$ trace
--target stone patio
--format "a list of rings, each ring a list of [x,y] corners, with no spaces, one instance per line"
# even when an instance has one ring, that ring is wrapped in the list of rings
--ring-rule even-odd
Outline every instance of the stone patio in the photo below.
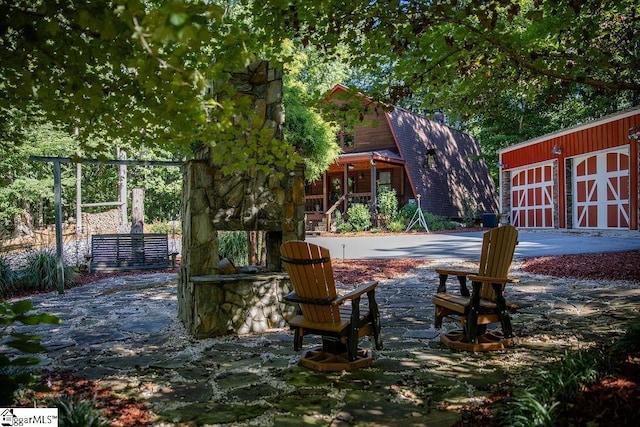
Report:
[[[32,297],[37,310],[57,314],[64,322],[58,326],[42,325],[18,330],[40,334],[51,352],[44,356],[43,366],[48,369],[70,370],[147,402],[158,418],[157,426],[170,426],[189,422],[193,425],[274,426],[322,425],[341,426],[448,426],[461,418],[456,409],[466,405],[482,403],[484,398],[506,382],[510,387],[526,386],[531,368],[562,358],[566,350],[590,347],[611,341],[623,331],[622,325],[630,318],[640,316],[640,283],[556,279],[522,273],[517,261],[513,273],[522,282],[510,290],[508,299],[522,307],[513,318],[514,330],[518,336],[516,347],[502,352],[472,354],[452,351],[439,345],[439,330],[434,330],[431,297],[437,286],[436,266],[465,267],[473,266],[456,260],[443,260],[413,270],[408,276],[381,282],[376,293],[382,316],[384,350],[374,352],[375,361],[373,367],[351,372],[317,373],[298,366],[299,353],[293,351],[292,334],[286,329],[269,329],[266,333],[195,340],[177,318],[176,275],[163,273],[112,278],[67,291],[64,295],[52,293]]]

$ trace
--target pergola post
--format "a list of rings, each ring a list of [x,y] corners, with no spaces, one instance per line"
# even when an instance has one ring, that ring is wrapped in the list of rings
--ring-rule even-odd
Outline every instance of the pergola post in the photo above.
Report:
[[[55,160],[53,163],[54,187],[54,202],[55,224],[56,250],[57,285],[59,294],[64,294],[64,284],[65,280],[64,275],[63,250],[62,229],[62,212],[61,189],[61,169],[59,160]]]

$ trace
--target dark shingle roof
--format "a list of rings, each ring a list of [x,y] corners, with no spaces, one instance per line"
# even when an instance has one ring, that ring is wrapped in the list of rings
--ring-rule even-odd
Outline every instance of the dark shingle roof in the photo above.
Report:
[[[466,204],[483,212],[497,212],[498,208],[496,189],[485,163],[480,158],[480,150],[476,141],[469,135],[396,106],[387,116],[395,137],[401,155],[405,161],[412,186],[416,194],[421,194],[421,207],[433,214],[454,218],[464,218]],[[428,166],[427,153],[431,149],[435,150],[435,165]]]

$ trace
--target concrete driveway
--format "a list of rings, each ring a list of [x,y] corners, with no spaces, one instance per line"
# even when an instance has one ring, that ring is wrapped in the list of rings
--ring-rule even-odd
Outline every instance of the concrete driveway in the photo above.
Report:
[[[423,233],[359,237],[334,235],[327,237],[307,237],[306,241],[328,248],[333,258],[345,259],[382,258],[418,258],[441,259],[459,258],[469,260],[479,260],[483,232],[470,232],[440,233]],[[640,250],[640,232],[634,231],[617,232],[605,231],[538,231],[520,230],[519,243],[516,249],[516,257],[526,258],[553,255],[626,251],[631,250]]]

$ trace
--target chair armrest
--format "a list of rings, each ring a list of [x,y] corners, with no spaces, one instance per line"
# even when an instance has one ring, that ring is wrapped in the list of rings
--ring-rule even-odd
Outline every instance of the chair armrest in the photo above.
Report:
[[[334,300],[333,299],[333,304],[340,304],[347,300],[351,300],[355,299],[368,292],[376,288],[378,284],[378,281],[370,281],[372,282],[367,282],[360,285],[356,288],[345,294],[340,296]]]
[[[511,278],[499,278],[487,276],[471,275],[467,277],[473,282],[490,283],[494,283],[504,285],[507,283],[519,283],[519,279]]]
[[[476,273],[477,272],[473,272],[461,270],[457,270],[439,269],[435,269],[436,273],[439,274],[449,275],[456,276],[468,276]]]
[[[335,304],[336,299],[320,299],[304,298],[299,296],[293,291],[284,296],[284,300],[290,302],[302,304],[329,306]]]

